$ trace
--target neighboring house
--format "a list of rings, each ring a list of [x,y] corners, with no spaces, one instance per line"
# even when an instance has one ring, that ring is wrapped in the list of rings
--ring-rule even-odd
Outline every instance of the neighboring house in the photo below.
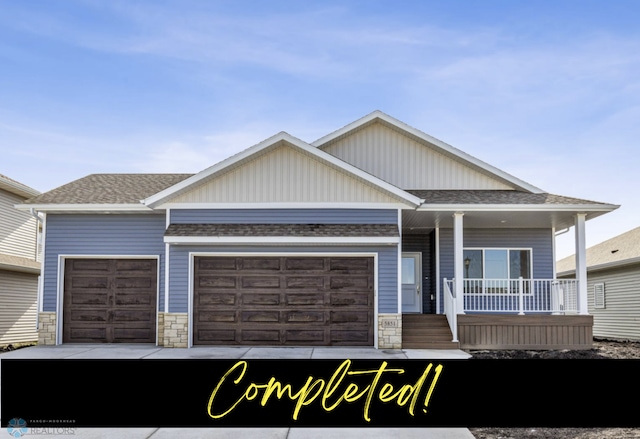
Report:
[[[580,272],[577,280],[555,281],[554,231],[576,226],[576,249],[584,252],[585,221],[613,210],[619,206],[549,194],[383,113],[376,111],[310,144],[283,132],[196,174],[94,174],[30,199],[18,207],[45,214],[45,247],[40,340],[45,343],[139,342],[178,347],[197,345],[367,345],[379,348],[459,346],[463,347],[546,348],[591,346],[592,319],[586,309],[586,277]]]
[[[588,311],[594,317],[593,334],[596,338],[640,341],[640,226],[634,229],[586,249],[586,257],[588,285]],[[575,277],[575,256],[571,255],[557,262],[558,278]]]
[[[39,221],[28,212],[16,210],[14,206],[22,203],[27,199],[36,196],[39,192],[7,177],[0,174],[0,345],[32,342],[37,340],[37,299],[40,264],[38,256],[38,235]]]

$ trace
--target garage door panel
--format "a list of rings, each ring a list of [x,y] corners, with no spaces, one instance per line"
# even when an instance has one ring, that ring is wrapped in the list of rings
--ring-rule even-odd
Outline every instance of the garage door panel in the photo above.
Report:
[[[373,300],[374,266],[372,257],[322,257],[293,255],[278,257],[196,257],[194,263],[194,344],[315,345],[373,345]],[[235,278],[235,286],[226,287],[223,295],[211,286],[212,267],[216,267],[215,278]]]
[[[280,322],[280,311],[241,311],[241,322],[264,323],[264,322],[271,323],[276,323]]]
[[[330,272],[341,272],[350,274],[365,273],[370,272],[371,268],[371,261],[368,259],[357,257],[351,257],[345,258],[339,257],[335,257],[330,259]]]
[[[336,276],[331,278],[330,285],[330,290],[351,291],[367,291],[373,287],[368,277],[362,276]]]
[[[100,277],[90,276],[78,276],[71,279],[70,283],[70,287],[74,289],[105,289],[109,288],[109,278],[101,276]]]
[[[83,293],[78,293],[74,295],[69,299],[72,305],[77,306],[83,306],[87,307],[96,306],[108,306],[108,294],[102,291],[98,292],[87,291]]]
[[[198,322],[204,322],[202,323],[211,322],[236,323],[238,314],[234,311],[201,311],[197,316]]]
[[[294,276],[290,277],[286,277],[286,288],[293,289],[310,289],[312,290],[323,289],[325,284],[325,280],[324,276]]]
[[[323,323],[327,321],[326,314],[324,311],[317,311],[313,312],[309,311],[291,311],[285,313],[285,323]]]
[[[279,271],[281,270],[281,262],[282,262],[280,258],[261,257],[246,257],[244,258],[239,258],[240,262],[241,270],[246,271],[251,271],[255,272],[266,271],[268,272]]]
[[[372,344],[372,339],[369,331],[365,330],[331,330],[331,344],[336,345]]]
[[[231,293],[214,293],[202,294],[197,297],[197,303],[200,307],[231,306],[235,305],[237,297],[235,292]]]
[[[236,288],[236,276],[222,276],[204,275],[199,277],[198,282],[198,286],[201,288],[219,289],[223,289]]]
[[[153,259],[66,259],[65,264],[65,285],[63,307],[63,342],[97,343],[136,342],[154,343],[156,339],[157,267],[157,261]],[[90,273],[101,272],[99,276]]]
[[[241,331],[241,342],[280,344],[280,330],[254,330],[248,329]]]
[[[243,305],[248,306],[279,306],[281,303],[281,295],[278,293],[245,293],[241,295],[242,300],[241,301]]]
[[[331,305],[336,306],[349,306],[368,307],[372,305],[371,298],[371,294],[357,293],[346,294],[344,293],[332,293],[330,296],[330,301]]]
[[[293,343],[298,343],[319,344],[317,345],[326,344],[326,334],[324,330],[285,330],[285,336],[287,341]]]
[[[237,258],[233,257],[217,257],[215,258],[197,258],[196,262],[196,266],[201,272],[212,271],[212,272],[219,271],[237,270]]]
[[[326,271],[326,264],[327,258],[303,257],[295,258],[297,257],[287,257],[285,264],[286,270],[291,271],[323,272]]]
[[[111,261],[107,259],[77,259],[73,260],[65,260],[65,267],[69,267],[75,273],[102,273],[111,271]]]
[[[285,297],[285,302],[288,306],[303,307],[320,307],[324,305],[325,299],[325,293],[319,293],[313,292],[311,293],[287,293]]]
[[[281,289],[281,278],[278,276],[247,276],[241,278],[241,284],[243,289]]]
[[[109,313],[106,311],[101,311],[88,310],[84,311],[74,311],[64,317],[75,323],[99,322],[97,323],[107,322],[109,318]]]

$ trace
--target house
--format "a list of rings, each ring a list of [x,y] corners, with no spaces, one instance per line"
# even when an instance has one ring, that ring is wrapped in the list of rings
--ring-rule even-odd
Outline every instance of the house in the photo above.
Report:
[[[39,192],[6,176],[0,174],[0,346],[14,344],[34,342],[38,337],[36,329],[38,317],[37,308],[38,283],[40,272],[40,265],[38,251],[38,233],[40,224],[37,219],[28,212],[15,210],[14,205],[22,203],[27,199],[37,196]]]
[[[586,249],[588,311],[594,317],[593,335],[598,338],[618,340],[631,340],[640,341],[640,226]],[[558,278],[567,278],[575,276],[575,256],[571,255],[557,262]]]
[[[580,269],[576,279],[559,281],[554,276],[554,231],[575,226],[577,254],[584,254],[585,222],[619,206],[551,194],[502,171],[377,110],[311,144],[282,132],[194,175],[177,174],[91,175],[25,201],[19,207],[45,215],[45,238],[40,341],[45,344],[141,342],[176,347],[203,345],[310,345],[397,347],[458,347],[549,348],[591,345],[592,318],[586,311],[586,273]]]

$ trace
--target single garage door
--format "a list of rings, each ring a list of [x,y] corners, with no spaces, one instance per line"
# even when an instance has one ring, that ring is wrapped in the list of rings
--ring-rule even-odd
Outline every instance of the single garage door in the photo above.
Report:
[[[301,257],[297,256],[275,257],[207,257],[195,257],[194,270],[194,344],[207,345],[225,344],[242,345],[289,345],[293,346],[316,345],[373,345],[374,317],[374,261],[372,257]]]
[[[157,261],[153,259],[65,259],[63,326],[63,342],[68,343],[155,343],[156,335]]]

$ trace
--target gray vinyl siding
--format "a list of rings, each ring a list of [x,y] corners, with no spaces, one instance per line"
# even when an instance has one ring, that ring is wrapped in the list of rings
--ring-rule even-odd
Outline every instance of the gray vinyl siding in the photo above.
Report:
[[[164,260],[165,246],[163,240],[165,228],[165,215],[61,215],[47,214],[44,277],[43,311],[56,311],[56,306],[58,279],[58,255],[133,256],[146,255],[159,257],[159,310],[164,306]]]
[[[15,209],[15,205],[23,202],[24,198],[0,189],[0,253],[20,257],[37,260],[37,224],[36,219],[28,212],[22,211]]]
[[[171,224],[222,224],[226,223],[251,224],[267,223],[272,224],[396,224],[398,220],[398,211],[394,209],[180,209],[170,211]]]
[[[551,229],[464,229],[463,244],[464,248],[532,248],[532,278],[539,279],[553,279],[553,269],[555,262],[553,256],[553,234]],[[441,299],[443,290],[441,281],[445,278],[450,279],[454,278],[453,229],[440,229],[440,269]]]
[[[38,275],[25,273],[0,270],[0,345],[30,342],[37,340],[36,324],[37,320],[37,295]]]
[[[262,252],[293,253],[299,252],[310,253],[329,253],[333,254],[346,253],[378,253],[378,304],[380,313],[396,313],[398,309],[397,292],[397,246],[391,246],[378,247],[372,246],[358,246],[354,247],[336,246],[314,247],[263,247],[259,246],[245,247],[180,246],[179,246],[172,246],[170,250],[170,262],[169,285],[170,296],[169,301],[169,312],[188,312],[190,270],[189,269],[189,253],[194,252],[215,255],[215,253],[235,253],[239,254],[253,252],[258,253]]]
[[[629,340],[635,340],[640,341],[640,263],[623,267],[588,272],[588,310],[594,317],[593,336],[599,338]],[[594,308],[594,285],[598,283],[604,283],[605,297],[605,308]]]

